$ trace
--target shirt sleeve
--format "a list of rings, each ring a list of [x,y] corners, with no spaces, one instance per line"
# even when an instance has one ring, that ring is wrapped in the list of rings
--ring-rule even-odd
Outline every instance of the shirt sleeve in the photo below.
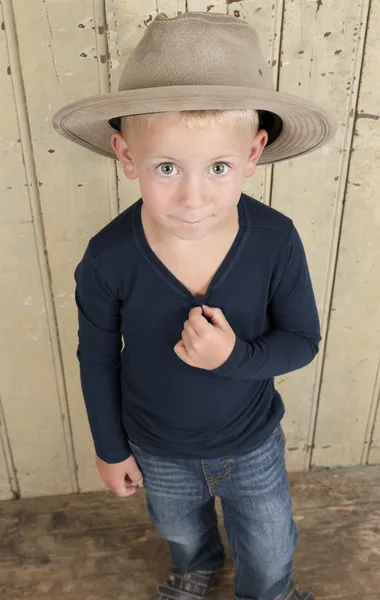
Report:
[[[211,372],[236,379],[266,380],[302,368],[312,361],[318,352],[319,344],[321,340],[319,319],[315,299],[304,249],[299,235],[293,224],[289,237],[282,268],[280,273],[274,273],[273,280],[275,282],[268,303],[268,318],[270,325],[270,330],[253,341],[236,338],[235,347],[226,362]]]
[[[109,463],[121,462],[132,454],[122,425],[121,408],[121,391],[120,368],[122,341],[121,330],[120,301],[108,287],[102,275],[98,261],[92,252],[89,244],[81,261],[76,268],[74,275],[76,283],[75,298],[78,310],[78,339],[77,356],[79,361],[81,384],[91,431],[97,456]]]

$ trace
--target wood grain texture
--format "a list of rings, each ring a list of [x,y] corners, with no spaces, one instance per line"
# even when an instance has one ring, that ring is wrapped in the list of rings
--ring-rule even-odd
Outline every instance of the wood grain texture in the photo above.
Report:
[[[13,4],[19,39],[19,45],[37,177],[40,183],[39,192],[46,248],[51,276],[51,288],[58,327],[60,351],[64,367],[65,380],[63,386],[70,409],[71,423],[77,462],[79,466],[79,489],[89,489],[99,483],[94,470],[93,449],[79,383],[79,371],[76,357],[77,333],[77,317],[74,302],[74,269],[82,256],[90,237],[110,220],[111,211],[109,163],[105,159],[79,147],[58,136],[51,126],[51,115],[65,103],[76,100],[83,96],[96,94],[102,90],[99,73],[105,67],[97,53],[96,29],[93,10],[96,3],[91,0],[81,2],[69,1],[53,2],[47,1],[30,3],[26,12],[24,2],[15,0]],[[63,441],[50,425],[40,400],[33,409],[45,423],[44,427],[34,427],[36,438],[41,430],[51,439],[51,445],[60,449]],[[54,408],[53,395],[44,388],[43,399]],[[46,372],[58,375],[57,364]],[[31,43],[30,31],[40,43]],[[47,489],[49,478],[47,473],[43,484]],[[59,478],[59,468],[54,471]],[[42,485],[40,477],[36,484]],[[41,376],[37,368],[36,377]]]
[[[47,263],[42,245],[41,216],[29,127],[25,107],[24,90],[13,10],[10,1],[6,0],[3,4],[3,24],[1,28],[1,62],[10,61],[6,70],[1,69],[1,87],[6,104],[1,113],[1,128],[4,141],[0,176],[3,193],[3,208],[1,215],[0,255],[2,259],[1,271],[2,331],[0,346],[1,358],[0,374],[3,414],[9,448],[4,444],[8,466],[14,473],[10,472],[14,494],[37,495],[44,489],[46,493],[65,493],[73,490],[62,417],[55,365],[56,353],[51,351],[54,344],[53,317],[51,307]],[[17,468],[17,483],[14,477]]]
[[[157,582],[166,578],[170,563],[167,547],[154,530],[145,506],[145,490],[140,490],[130,499],[120,499],[110,494],[96,493],[38,498],[0,503],[0,594],[8,600],[23,598],[57,600],[62,598],[92,600],[108,597],[123,598],[132,595],[136,598],[152,597]],[[362,600],[375,600],[380,578],[380,548],[379,513],[380,468],[369,468],[290,475],[290,481],[296,521],[300,531],[300,538],[296,553],[296,576],[303,588],[313,590],[319,599]],[[228,561],[212,598],[218,600],[232,595],[233,566],[223,526],[221,507],[218,499],[216,506],[227,551]]]
[[[378,58],[380,50],[380,11],[378,3],[373,3],[367,35],[360,87],[345,201],[329,330],[327,342],[313,460],[315,465],[354,465],[366,462],[379,398],[380,378],[379,368],[380,352],[379,328],[380,318],[380,205],[378,193],[380,179],[378,165],[380,157],[380,99],[378,82],[374,88],[373,77],[378,68]],[[370,462],[380,462],[380,455],[377,449],[380,442],[380,431],[376,427]]]
[[[335,268],[352,133],[363,49],[363,37],[366,27],[368,1],[359,5],[342,0],[332,3],[286,1],[282,37],[279,87],[281,91],[305,97],[317,102],[333,112],[338,122],[338,132],[334,139],[326,146],[312,154],[276,165],[274,170],[272,206],[292,217],[305,246],[321,320],[323,340],[318,358],[304,370],[277,379],[278,389],[282,393],[287,409],[284,425],[288,440],[288,468],[296,470],[309,466],[314,439],[314,432],[319,396],[319,389]],[[329,402],[337,419],[341,418],[344,404],[336,404],[336,397],[330,397]],[[327,432],[331,422],[321,418],[318,425]],[[341,345],[339,349],[340,361],[344,351]],[[369,399],[363,397],[362,402],[365,407]]]

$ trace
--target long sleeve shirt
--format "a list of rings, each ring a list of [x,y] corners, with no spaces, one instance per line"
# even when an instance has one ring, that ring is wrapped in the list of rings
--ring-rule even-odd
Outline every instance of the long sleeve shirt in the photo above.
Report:
[[[97,455],[108,463],[120,462],[130,456],[129,439],[146,451],[162,456],[182,458],[209,458],[248,451],[259,445],[276,427],[284,415],[284,403],[274,384],[274,377],[302,368],[314,359],[321,339],[318,314],[303,245],[293,222],[283,214],[243,194],[238,202],[239,230],[231,248],[213,278],[204,297],[196,297],[168,270],[151,248],[145,236],[141,219],[142,199],[132,205],[91,238],[81,261],[75,271],[76,290],[75,295],[79,318],[78,348],[81,382],[87,413]],[[225,363],[211,371],[187,365],[173,352],[191,308],[205,304],[220,308],[236,334],[235,347]]]

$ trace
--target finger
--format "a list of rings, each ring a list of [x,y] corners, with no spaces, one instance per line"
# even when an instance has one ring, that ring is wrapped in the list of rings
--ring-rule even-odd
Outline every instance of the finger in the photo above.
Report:
[[[213,325],[218,327],[222,329],[226,329],[229,325],[221,309],[216,307],[210,307],[206,305],[203,305],[203,310],[205,315],[211,319]]]
[[[184,323],[184,327],[183,331],[185,331],[190,339],[195,339],[199,337],[192,323],[189,320]]]
[[[131,495],[136,492],[136,487],[134,486],[126,487],[126,485],[115,488],[113,488],[113,491],[117,497],[126,497]]]
[[[192,316],[201,316],[202,314],[202,308],[199,306],[192,308],[189,313],[189,317]]]
[[[179,358],[184,362],[190,365],[191,365],[191,362],[186,350],[186,348],[183,342],[183,340],[181,340],[174,346],[174,351]]]
[[[189,323],[194,331],[197,335],[198,336],[204,336],[209,330],[210,332],[210,325],[204,317],[203,315],[198,315],[197,313],[197,315],[189,317]]]

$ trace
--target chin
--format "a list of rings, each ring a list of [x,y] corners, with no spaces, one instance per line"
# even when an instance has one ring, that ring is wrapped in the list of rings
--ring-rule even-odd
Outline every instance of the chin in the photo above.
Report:
[[[202,227],[196,228],[198,227],[190,228],[176,228],[172,233],[178,238],[184,240],[191,241],[195,241],[203,238],[210,232],[212,228],[208,227]]]

